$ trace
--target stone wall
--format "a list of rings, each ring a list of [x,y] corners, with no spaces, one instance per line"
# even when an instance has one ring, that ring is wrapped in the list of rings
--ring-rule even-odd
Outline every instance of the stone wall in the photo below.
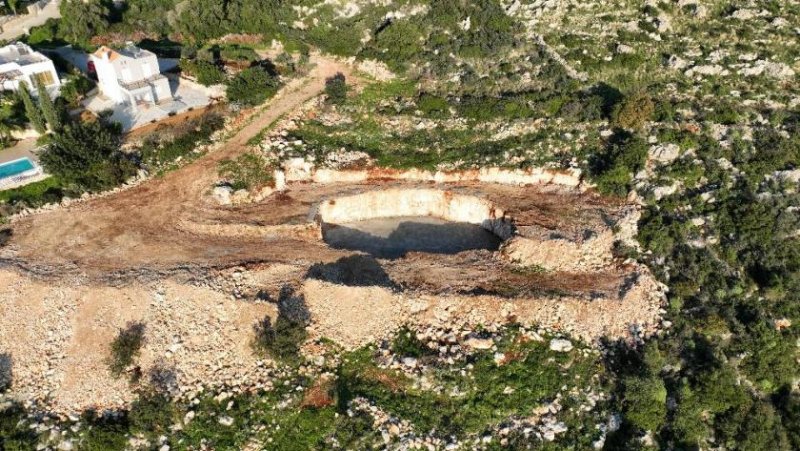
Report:
[[[542,168],[520,169],[507,169],[494,167],[460,171],[430,171],[417,169],[403,170],[398,170],[383,168],[376,168],[349,170],[341,170],[322,168],[316,168],[313,164],[298,158],[285,161],[282,168],[276,171],[275,180],[284,180],[289,183],[294,182],[311,182],[323,184],[334,183],[346,183],[363,182],[373,180],[387,180],[420,181],[441,183],[472,182],[492,183],[518,185],[541,185],[552,184],[570,187],[578,187],[582,180],[580,169],[558,169]],[[283,188],[276,186],[279,190]]]

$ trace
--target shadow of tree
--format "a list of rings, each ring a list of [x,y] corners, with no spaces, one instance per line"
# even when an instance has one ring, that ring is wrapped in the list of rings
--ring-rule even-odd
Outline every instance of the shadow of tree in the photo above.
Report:
[[[0,247],[2,247],[6,245],[10,240],[13,235],[13,230],[9,228],[5,229],[0,230]]]
[[[343,257],[333,263],[318,263],[311,266],[305,277],[347,286],[380,286],[397,289],[397,285],[393,282],[377,260],[373,256],[357,254]]]
[[[148,372],[148,379],[151,387],[158,393],[168,394],[172,396],[179,394],[178,380],[177,373],[174,366],[167,363],[161,360],[155,362]]]
[[[111,344],[111,351],[109,361],[109,368],[113,376],[118,377],[132,365],[140,350],[144,343],[145,322],[128,322],[125,327],[120,329],[118,334]],[[141,372],[137,367],[132,370],[133,380],[137,379]]]
[[[12,383],[13,375],[12,371],[13,363],[12,357],[10,353],[0,353],[0,393],[4,392],[10,388]]]
[[[260,355],[267,355],[275,359],[292,362],[298,360],[300,356],[300,349],[307,337],[306,326],[310,323],[311,317],[303,295],[297,293],[294,287],[290,285],[284,285],[281,290],[277,305],[279,314],[273,324],[271,316],[266,316],[254,325],[254,336],[251,344],[255,352]]]

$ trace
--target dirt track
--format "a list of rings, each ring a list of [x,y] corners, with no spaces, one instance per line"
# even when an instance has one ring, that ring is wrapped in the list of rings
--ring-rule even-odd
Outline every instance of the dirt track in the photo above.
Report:
[[[247,222],[249,218],[242,218],[235,209],[227,209],[208,203],[203,194],[211,188],[217,177],[218,164],[221,160],[234,157],[246,151],[248,141],[282,116],[323,91],[325,78],[342,71],[350,78],[350,68],[344,64],[314,56],[315,66],[306,77],[291,82],[246,125],[227,141],[196,161],[175,171],[119,193],[43,214],[34,215],[15,223],[11,244],[17,251],[16,258],[31,265],[75,265],[82,271],[111,271],[143,267],[162,268],[191,262],[221,264],[258,255],[258,250],[266,246],[264,240],[240,240],[236,242],[206,237],[201,240],[180,228],[181,222]],[[264,252],[278,250],[272,246]]]

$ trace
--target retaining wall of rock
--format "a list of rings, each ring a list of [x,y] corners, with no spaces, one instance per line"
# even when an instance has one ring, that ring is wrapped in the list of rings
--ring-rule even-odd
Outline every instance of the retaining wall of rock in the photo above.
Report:
[[[444,183],[467,182],[475,182],[517,185],[542,185],[551,184],[577,188],[581,183],[582,178],[580,169],[552,169],[548,168],[508,169],[493,167],[460,171],[431,171],[418,169],[400,170],[381,168],[342,170],[315,167],[312,163],[298,158],[284,162],[282,169],[277,170],[275,176],[277,190],[285,189],[285,185],[278,186],[279,179],[285,183],[298,182],[312,182],[322,184],[364,182],[371,180],[396,180]]]

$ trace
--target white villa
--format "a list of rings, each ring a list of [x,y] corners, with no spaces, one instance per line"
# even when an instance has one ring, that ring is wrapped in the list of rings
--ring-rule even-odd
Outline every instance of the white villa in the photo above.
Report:
[[[26,44],[19,42],[0,48],[0,81],[3,90],[18,91],[20,81],[25,81],[30,91],[36,95],[35,80],[41,81],[44,85],[52,90],[60,85],[60,81],[52,61],[41,53],[34,50]]]
[[[160,73],[158,61],[155,54],[129,44],[124,50],[114,50],[104,46],[90,55],[90,62],[97,74],[100,92],[105,96],[117,104],[126,104],[135,111],[139,105],[151,105],[173,100],[168,79]]]

